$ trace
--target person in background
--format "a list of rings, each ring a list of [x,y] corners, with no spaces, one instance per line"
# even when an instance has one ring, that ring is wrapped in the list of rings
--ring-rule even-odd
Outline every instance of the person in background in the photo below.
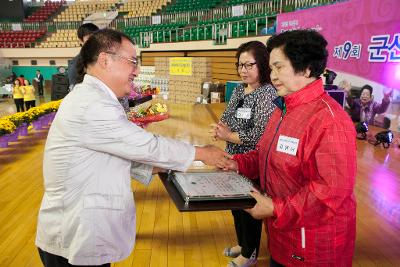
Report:
[[[1,96],[2,98],[6,98],[13,97],[12,94],[12,86],[14,85],[14,81],[16,78],[16,76],[14,72],[11,72],[13,73],[9,76],[5,78],[4,82],[6,85],[10,85],[11,91],[9,91],[9,88],[7,91],[11,92],[11,96],[10,94],[2,94]]]
[[[12,84],[17,78],[17,74],[16,76],[15,72],[12,72],[11,76],[11,80]]]
[[[118,98],[119,101],[121,105],[124,109],[124,110],[126,113],[130,112],[129,100],[128,96],[123,96],[125,97]]]
[[[13,84],[12,91],[13,96],[16,107],[17,112],[25,111],[24,108],[24,96],[22,91],[22,87],[20,84],[20,83],[19,79],[15,79]]]
[[[361,89],[361,94],[359,99],[354,99],[350,96],[351,84],[347,81],[343,81],[338,85],[346,92],[346,101],[349,107],[349,112],[351,117],[354,122],[366,122],[370,125],[375,125],[374,119],[377,114],[381,114],[387,111],[390,104],[390,98],[393,94],[393,90],[391,89],[384,91],[384,95],[381,103],[374,101],[373,93],[373,89],[369,84],[364,85]]]
[[[225,152],[212,146],[198,147],[179,141],[155,135],[146,131],[129,121],[118,99],[129,94],[132,82],[138,74],[138,65],[134,43],[126,34],[110,29],[103,29],[93,34],[82,47],[77,64],[78,76],[76,87],[63,100],[49,131],[45,146],[43,163],[44,193],[38,217],[36,243],[42,261],[45,267],[64,266],[110,266],[111,262],[121,261],[130,255],[135,244],[136,224],[135,204],[131,184],[131,176],[145,184],[151,183],[152,175],[162,169],[186,171],[195,159],[210,165],[214,165],[229,155]]]
[[[77,31],[77,35],[79,39],[82,43],[83,46],[85,43],[91,35],[95,32],[99,30],[99,29],[95,24],[91,23],[85,23],[80,26]],[[68,62],[68,71],[69,89],[71,92],[73,88],[77,82],[76,80],[77,78],[77,72],[76,65],[79,54],[78,55]]]
[[[22,88],[26,110],[28,110],[32,107],[35,107],[35,102],[36,100],[35,95],[35,91],[34,87],[30,84],[29,80],[24,79],[24,85]]]
[[[43,96],[43,86],[44,78],[39,69],[36,70],[36,75],[34,79],[37,82],[38,86],[38,90],[39,96]]]
[[[325,92],[320,76],[326,67],[328,52],[326,48],[327,42],[321,34],[312,30],[292,30],[271,37],[266,44],[270,55],[271,81],[279,97],[274,101],[277,105],[255,150],[242,154],[234,155],[232,160],[224,160],[217,164],[224,169],[235,171],[248,177],[260,177],[262,191],[251,193],[257,202],[255,206],[247,211],[255,218],[265,220],[269,252],[271,256],[270,266],[302,267],[325,266],[351,267],[354,251],[356,231],[356,202],[354,192],[356,169],[356,134],[354,125],[349,116],[338,103]]]
[[[24,86],[24,83],[25,79],[23,74],[22,74],[17,78],[15,79],[18,79],[20,81],[20,85],[23,86]]]
[[[59,68],[58,66],[58,70],[59,74],[64,75],[66,74],[66,70],[64,66],[60,66]]]
[[[9,76],[5,79],[5,84],[13,84],[13,80],[11,75]]]
[[[12,74],[6,78],[5,83],[8,84],[14,84],[14,82],[17,77],[15,73],[16,72],[12,72]]]
[[[226,141],[226,151],[230,154],[239,154],[248,152],[255,149],[256,144],[264,131],[266,123],[270,117],[275,107],[272,100],[276,98],[275,90],[270,83],[270,71],[268,65],[269,56],[265,44],[258,41],[251,41],[241,45],[236,52],[237,63],[236,64],[237,70],[244,84],[239,86],[235,89],[229,102],[218,124],[211,125],[211,134],[216,139]],[[226,256],[236,258],[227,265],[232,267],[239,266],[247,267],[255,264],[258,255],[262,228],[262,220],[255,219],[249,214],[242,210],[232,210],[238,245],[225,249],[224,254]]]

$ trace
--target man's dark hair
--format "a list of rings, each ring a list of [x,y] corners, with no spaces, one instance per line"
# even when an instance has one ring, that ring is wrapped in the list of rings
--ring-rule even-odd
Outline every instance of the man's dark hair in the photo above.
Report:
[[[251,53],[254,58],[255,59],[259,74],[260,84],[263,85],[271,82],[270,79],[270,71],[271,71],[269,67],[269,54],[267,48],[262,42],[258,41],[252,41],[241,44],[237,50],[236,55],[237,63],[239,63],[239,59],[241,54],[245,52]]]
[[[40,70],[38,68],[36,71],[40,72]]]
[[[363,93],[361,92],[365,89],[369,91],[371,96],[372,96],[373,90],[372,86],[371,86],[367,84],[363,86],[362,87],[360,92]]]
[[[326,47],[328,43],[321,34],[313,30],[294,30],[284,32],[271,37],[267,42],[267,48],[270,53],[275,48],[281,48],[284,53],[291,63],[296,73],[303,72],[310,68],[310,77],[318,78],[324,71],[326,67],[328,54]]]
[[[78,38],[82,41],[85,36],[90,35],[99,30],[98,26],[92,23],[85,23],[80,26],[77,31]]]
[[[110,29],[103,29],[93,33],[81,49],[77,62],[77,83],[81,83],[86,72],[87,67],[97,61],[98,57],[101,52],[116,52],[120,47],[123,39],[129,40],[132,44],[136,44],[130,39],[130,37],[123,33],[116,30]]]

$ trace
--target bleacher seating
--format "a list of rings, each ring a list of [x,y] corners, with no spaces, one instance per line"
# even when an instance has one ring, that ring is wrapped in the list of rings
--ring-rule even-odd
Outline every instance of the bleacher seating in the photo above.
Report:
[[[237,5],[250,3],[257,2],[259,1],[256,0],[228,0],[221,4],[224,6],[233,6]]]
[[[42,48],[59,48],[74,47],[78,47],[80,46],[80,42],[77,36],[77,31],[74,29],[62,29],[58,30],[49,37],[46,38],[46,40],[39,44],[37,47]]]
[[[0,31],[0,48],[20,48],[31,47],[31,44],[37,40],[39,38],[46,34],[46,30],[25,30],[21,31]]]
[[[168,13],[174,13],[191,11],[202,10],[206,10],[214,8],[219,5],[220,5],[222,1],[220,0],[176,0],[175,2],[168,5],[163,10],[163,12]]]
[[[276,19],[274,15],[270,15],[270,24],[263,15],[261,18],[260,15],[246,15],[242,16],[223,18],[200,22],[199,25],[204,25],[217,24],[217,32],[219,28],[228,28],[228,24],[230,24],[232,29],[231,38],[239,37],[250,36],[258,35],[261,31],[261,29],[265,28],[267,23],[272,25]]]
[[[24,19],[24,22],[41,22],[45,21],[52,15],[60,9],[62,5],[66,3],[65,0],[63,0],[58,2],[54,2],[46,1],[43,6],[42,6],[34,12],[31,15]]]
[[[152,25],[136,26],[126,27],[124,31],[129,36],[133,39],[138,40],[139,40],[141,31],[142,32],[152,32],[153,37],[152,35],[153,42],[163,42],[171,40],[173,42],[177,41],[176,35],[171,34],[171,31],[176,31],[179,29],[184,29],[182,28],[188,24],[184,23],[175,23],[173,24],[168,24]]]
[[[128,14],[125,14],[124,18],[130,18],[144,16],[150,16],[154,14],[164,6],[165,6],[172,1],[170,0],[153,0],[155,1],[149,0],[128,0],[128,1],[123,4],[123,5],[119,7],[119,12],[128,12]]]
[[[80,21],[81,21],[91,14],[95,12],[109,11],[117,9],[117,2],[112,0],[108,0],[104,1],[79,1],[74,3],[70,5],[63,11],[53,20],[56,22]]]
[[[281,1],[233,0],[113,0],[101,0],[97,1],[91,0],[77,0],[70,4],[51,22],[45,22],[49,32],[56,31],[40,44],[34,47],[52,48],[67,47],[79,47],[80,43],[76,35],[76,30],[85,18],[98,12],[103,15],[105,11],[119,12],[118,19],[114,20],[116,16],[111,19],[110,27],[122,30],[130,36],[140,45],[146,47],[153,43],[212,40],[217,44],[222,44],[228,38],[233,38],[271,34],[276,32],[276,17],[279,12],[286,12],[295,9],[312,7],[319,5],[331,4],[342,0],[318,0],[317,3],[308,1],[287,0]],[[10,37],[12,25],[4,25],[0,27],[10,30],[0,35],[0,48],[27,47],[33,47],[33,43],[38,41],[39,36],[35,33],[25,34],[27,30]],[[244,4],[244,16],[232,16],[231,6]],[[162,24],[150,25],[154,14],[161,15]],[[41,24],[29,23],[29,26],[22,25],[23,29],[37,29]],[[42,9],[51,2],[46,2]]]
[[[220,29],[226,29],[225,37],[232,38],[250,36],[255,36],[264,33],[263,29],[268,28],[269,29],[268,34],[274,34],[275,26],[276,16],[262,16],[248,15],[246,16],[224,18],[198,22],[199,23],[191,25],[186,23],[181,23],[154,25],[136,26],[126,27],[124,31],[139,44],[143,46],[146,46],[151,43],[175,42],[190,41],[199,41],[204,40],[219,39],[220,33]]]

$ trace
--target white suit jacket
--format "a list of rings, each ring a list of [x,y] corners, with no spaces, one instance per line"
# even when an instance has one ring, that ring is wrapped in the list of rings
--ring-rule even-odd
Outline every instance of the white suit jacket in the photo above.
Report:
[[[167,169],[186,170],[194,159],[195,151],[192,145],[166,138],[156,136],[143,130],[127,120],[124,110],[111,90],[103,83],[95,77],[86,75],[83,82],[77,85],[74,90],[65,97],[51,126],[45,146],[43,168],[45,190],[38,218],[36,245],[45,251],[67,258],[71,265],[97,265],[119,261],[130,255],[135,241],[135,207],[130,179],[131,175],[146,184],[151,181],[152,165]]]

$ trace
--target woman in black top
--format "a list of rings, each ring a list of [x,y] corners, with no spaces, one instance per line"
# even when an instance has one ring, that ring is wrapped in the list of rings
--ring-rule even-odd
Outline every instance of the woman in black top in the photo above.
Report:
[[[251,41],[241,45],[236,54],[237,62],[236,64],[238,72],[244,84],[239,86],[235,89],[231,98],[218,124],[211,125],[211,133],[214,138],[226,141],[226,151],[231,154],[241,154],[255,149],[259,139],[264,131],[267,122],[276,106],[272,102],[276,95],[275,90],[270,84],[269,56],[265,45],[258,41]],[[262,225],[262,221],[255,219],[246,212],[242,210],[232,210],[237,237],[238,245],[225,249],[224,255],[235,259],[227,265],[233,267],[247,267],[255,264],[257,259],[261,235]]]

